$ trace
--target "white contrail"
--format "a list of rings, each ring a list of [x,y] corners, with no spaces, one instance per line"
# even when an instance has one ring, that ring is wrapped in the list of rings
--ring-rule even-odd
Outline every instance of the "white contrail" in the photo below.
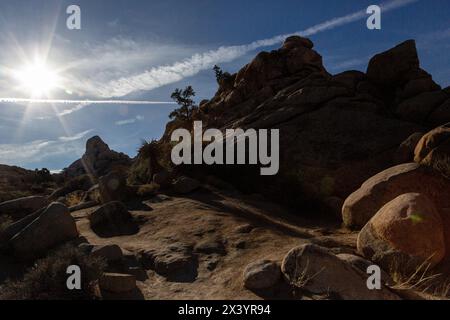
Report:
[[[134,100],[75,100],[53,99],[44,99],[10,98],[0,98],[0,103],[18,103],[41,104],[83,104],[87,105],[96,104],[117,104],[140,105],[146,105],[169,104],[175,104],[174,102],[158,101],[148,101],[142,100],[144,101]]]
[[[104,97],[120,97],[139,90],[151,90],[172,83],[179,81],[187,77],[195,75],[201,71],[209,69],[215,64],[229,62],[259,48],[271,46],[282,42],[288,37],[293,35],[310,36],[324,31],[333,29],[368,17],[365,9],[340,17],[334,18],[301,31],[288,34],[280,35],[267,39],[255,41],[249,44],[233,46],[225,46],[201,54],[197,54],[186,60],[169,65],[156,67],[137,75],[126,77],[111,81],[104,86],[98,85],[99,94]],[[380,5],[382,12],[390,11],[411,4],[420,0],[393,0]]]

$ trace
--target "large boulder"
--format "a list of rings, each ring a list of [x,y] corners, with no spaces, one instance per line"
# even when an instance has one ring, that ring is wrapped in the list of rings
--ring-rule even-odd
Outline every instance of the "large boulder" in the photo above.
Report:
[[[51,248],[78,237],[78,232],[74,218],[70,214],[69,209],[61,203],[52,203],[46,210],[41,213],[38,217],[25,227],[13,237],[9,240],[9,245],[12,249],[14,255],[21,260],[32,260],[45,254]]]
[[[99,190],[100,198],[102,203],[107,203],[113,201],[124,201],[128,199],[130,195],[130,191],[126,183],[126,179],[123,175],[112,172],[104,176],[99,179]]]
[[[31,197],[26,197],[12,200],[4,202],[0,204],[0,215],[8,215],[15,219],[20,219],[48,205],[48,201],[46,197],[40,196],[29,196]]]
[[[346,300],[398,300],[399,298],[385,287],[383,286],[381,290],[369,290],[367,286],[367,276],[357,270],[351,265],[330,252],[326,249],[312,244],[308,244],[292,249],[284,258],[281,268],[283,273],[287,280],[291,285],[308,291],[315,294],[331,294],[338,298]]]
[[[280,279],[281,273],[279,264],[273,261],[267,260],[259,260],[248,265],[244,271],[243,276],[244,287],[251,290],[258,290],[270,288],[274,286]]]
[[[432,172],[427,168],[415,163],[406,163],[388,169],[379,173],[365,182],[361,187],[347,198],[342,209],[342,216],[344,225],[350,228],[362,228],[378,211],[384,205],[398,196],[407,193],[420,193],[427,196],[440,208],[445,208],[450,207],[450,181],[438,174]]]
[[[409,80],[412,74],[416,73],[420,65],[415,42],[414,40],[408,40],[385,52],[376,55],[370,60],[367,71],[367,75],[370,80],[378,85],[395,87],[403,84]]]
[[[110,202],[102,206],[90,214],[89,218],[91,229],[98,235],[102,237],[110,237],[134,234],[138,232],[138,226],[134,221],[132,215],[128,211],[124,204],[115,200],[114,202]]]
[[[432,201],[424,195],[417,193],[408,193],[399,196],[381,208],[378,212],[361,231],[358,237],[357,244],[358,251],[367,258],[377,263],[386,269],[391,270],[396,268],[406,273],[412,272],[425,262],[432,267],[442,260],[445,255],[445,248],[443,224],[441,217]]]
[[[27,226],[42,214],[42,212],[47,208],[43,208],[31,214],[7,226],[7,227],[0,231],[0,247],[1,249],[5,249],[8,245],[8,241]]]
[[[432,167],[440,172],[450,178],[450,123],[449,123],[432,130],[423,136],[415,148],[415,156],[414,160],[418,163]]]

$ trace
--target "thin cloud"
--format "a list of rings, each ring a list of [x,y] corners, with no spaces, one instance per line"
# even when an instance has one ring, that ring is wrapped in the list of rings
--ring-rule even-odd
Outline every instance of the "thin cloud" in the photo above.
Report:
[[[21,98],[9,98],[11,97],[1,98],[0,96],[0,103],[17,103],[40,104],[81,104],[85,105],[94,104],[116,104],[139,105],[155,105],[168,104],[172,105],[176,103],[173,102],[161,101],[153,101],[141,100],[143,101],[135,100],[77,100],[55,99],[43,99]],[[83,108],[78,106],[75,108]]]
[[[89,129],[89,130],[84,131],[76,134],[72,136],[65,136],[59,137],[59,140],[63,142],[70,142],[79,140],[83,138],[87,135],[93,131],[93,129]]]
[[[58,140],[36,140],[28,143],[12,144],[0,144],[0,163],[8,165],[16,165],[23,166],[29,164],[30,162],[39,162],[61,156],[73,155],[75,157],[79,157],[84,150],[84,146],[82,144],[65,142]]]
[[[77,111],[81,110],[90,105],[91,104],[85,103],[81,103],[72,108],[63,110],[57,114],[60,117],[62,117],[73,113]]]
[[[362,58],[357,58],[339,61],[334,63],[330,65],[329,69],[334,71],[339,70],[344,70],[361,66],[367,64],[369,60],[372,57],[369,56]]]
[[[144,116],[139,115],[134,118],[124,120],[116,121],[115,124],[119,126],[127,125],[132,124],[133,124],[139,121],[143,121],[144,120]]]
[[[229,62],[243,56],[251,51],[280,43],[288,36],[297,35],[307,37],[324,31],[329,30],[363,19],[367,17],[366,9],[340,17],[334,18],[301,31],[296,32],[289,34],[280,35],[267,39],[259,40],[246,45],[230,46],[225,46],[200,54],[196,54],[186,60],[169,65],[156,67],[137,75],[126,77],[111,81],[107,84],[99,87],[99,94],[103,97],[117,97],[124,96],[133,92],[143,90],[151,90],[168,84],[173,83],[194,75],[204,70],[210,69],[212,65],[216,64]],[[393,0],[380,5],[384,13],[416,2],[420,0]]]

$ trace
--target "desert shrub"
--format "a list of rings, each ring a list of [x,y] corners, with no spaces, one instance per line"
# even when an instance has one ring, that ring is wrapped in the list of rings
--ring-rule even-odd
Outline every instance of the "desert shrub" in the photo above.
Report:
[[[136,184],[146,184],[150,183],[154,174],[160,171],[162,167],[159,163],[158,159],[161,154],[160,146],[156,140],[153,140],[149,142],[143,140],[141,145],[138,151],[138,155],[136,160],[131,167],[128,174],[128,183],[133,185]]]
[[[44,169],[35,169],[34,173],[34,177],[33,182],[37,184],[43,184],[48,183],[54,181],[50,172],[47,168],[42,168]]]
[[[0,300],[88,300],[96,298],[95,291],[95,284],[102,274],[106,266],[105,262],[101,259],[86,255],[82,250],[71,245],[67,245],[49,253],[47,257],[37,261],[34,266],[27,271],[21,280],[17,281],[9,281],[0,287]],[[81,290],[68,290],[66,284],[68,276],[67,269],[69,265],[78,265],[81,270]]]
[[[80,190],[87,191],[96,183],[96,179],[91,175],[86,174],[84,175],[78,176],[71,179],[67,181],[66,182],[63,187],[57,190],[53,193],[53,197],[56,198],[63,196],[65,196],[70,193],[76,191]]]
[[[81,190],[77,190],[77,191],[72,192],[65,197],[65,204],[69,207],[71,207],[80,204],[84,199],[86,193],[85,192]]]

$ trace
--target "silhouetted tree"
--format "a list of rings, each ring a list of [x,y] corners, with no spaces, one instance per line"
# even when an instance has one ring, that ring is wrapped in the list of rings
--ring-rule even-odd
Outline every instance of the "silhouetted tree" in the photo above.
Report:
[[[214,69],[216,79],[219,84],[220,82],[223,77],[223,72],[222,70],[219,66],[215,65],[214,64],[213,71]]]
[[[195,96],[195,92],[192,87],[193,86],[188,86],[183,90],[177,88],[172,94],[171,97],[181,108],[176,109],[169,115],[170,119],[191,120],[194,111],[199,107],[195,105],[194,99],[191,99]]]
[[[231,78],[231,77],[230,73],[226,72],[222,72],[224,71],[218,66],[216,64],[213,68],[217,82],[219,85],[223,82],[221,81],[226,81]]]

